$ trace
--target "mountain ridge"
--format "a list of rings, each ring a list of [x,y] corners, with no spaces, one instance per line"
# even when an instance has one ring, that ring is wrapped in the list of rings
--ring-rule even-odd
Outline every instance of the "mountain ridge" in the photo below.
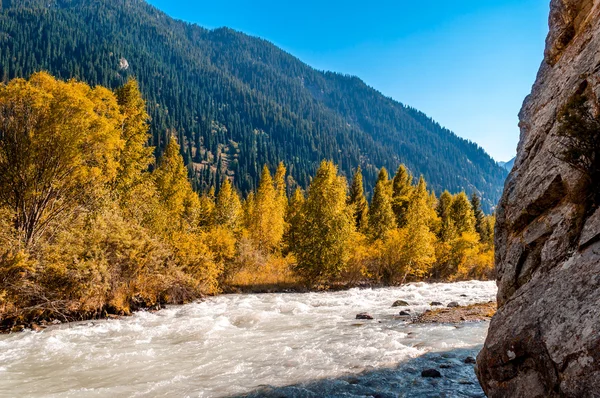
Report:
[[[42,68],[63,79],[75,77],[89,83],[117,87],[130,76],[136,77],[148,102],[152,119],[152,144],[161,150],[172,131],[176,131],[197,190],[217,185],[225,177],[231,178],[243,193],[255,188],[263,162],[273,166],[280,161],[288,163],[293,180],[305,188],[320,159],[333,159],[348,178],[358,164],[363,167],[368,190],[372,189],[379,167],[384,166],[392,170],[404,162],[416,175],[423,174],[438,193],[443,189],[481,193],[488,212],[500,196],[506,174],[480,146],[458,136],[423,113],[382,94],[355,76],[317,70],[264,39],[250,36],[226,27],[209,30],[194,24],[175,20],[143,0],[79,0],[23,1],[3,0],[0,12],[0,76],[3,81],[16,77],[25,77]],[[129,69],[118,69],[120,58],[127,60]]]

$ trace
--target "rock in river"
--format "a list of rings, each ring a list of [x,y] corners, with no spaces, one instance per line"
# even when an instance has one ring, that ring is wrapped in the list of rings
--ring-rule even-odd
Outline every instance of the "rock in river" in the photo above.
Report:
[[[396,300],[392,305],[392,307],[398,307],[409,306],[409,303],[403,300]]]
[[[442,376],[440,372],[438,370],[434,369],[426,369],[421,372],[421,376],[427,378],[441,378]]]

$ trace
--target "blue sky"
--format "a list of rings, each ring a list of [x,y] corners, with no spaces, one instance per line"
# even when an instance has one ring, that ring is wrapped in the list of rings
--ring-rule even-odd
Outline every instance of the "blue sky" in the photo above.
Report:
[[[508,160],[514,156],[519,137],[518,112],[524,98],[530,91],[543,56],[550,0],[472,0],[370,1],[306,0],[302,1],[248,0],[213,1],[193,0],[149,0],[153,4],[172,16],[210,28],[225,26],[267,39],[316,68],[356,75],[386,95],[425,112],[444,126],[484,147],[497,160]]]

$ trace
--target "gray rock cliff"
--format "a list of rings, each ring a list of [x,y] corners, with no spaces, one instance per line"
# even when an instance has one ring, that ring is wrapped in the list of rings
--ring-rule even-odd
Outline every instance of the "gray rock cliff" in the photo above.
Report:
[[[552,0],[545,56],[531,94],[525,100],[520,116],[521,136],[515,165],[505,185],[505,190],[498,209],[496,233],[496,260],[499,310],[492,321],[485,345],[477,360],[477,373],[486,394],[491,397],[600,397],[600,210],[594,211],[582,198],[582,192],[600,187],[589,187],[582,173],[560,160],[561,140],[556,134],[559,126],[556,116],[574,94],[584,94],[597,114],[600,109],[600,0]]]

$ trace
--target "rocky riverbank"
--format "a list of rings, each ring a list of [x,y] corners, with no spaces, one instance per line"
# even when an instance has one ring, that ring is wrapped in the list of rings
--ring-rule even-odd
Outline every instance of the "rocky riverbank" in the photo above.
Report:
[[[487,321],[491,320],[497,309],[497,304],[494,302],[490,302],[486,303],[481,303],[464,306],[454,306],[438,309],[428,310],[416,317],[414,321],[416,323],[455,323],[470,322]]]

